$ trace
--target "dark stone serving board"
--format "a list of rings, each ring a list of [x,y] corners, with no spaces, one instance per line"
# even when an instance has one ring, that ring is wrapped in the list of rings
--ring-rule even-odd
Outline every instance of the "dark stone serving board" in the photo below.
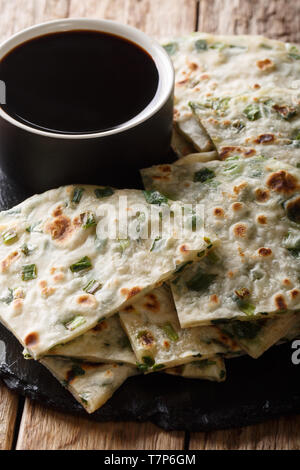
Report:
[[[292,348],[290,344],[274,347],[257,360],[245,356],[227,361],[228,379],[223,383],[218,383],[180,378],[160,373],[130,378],[101,409],[91,415],[87,414],[75,400],[44,367],[34,361],[25,361],[22,356],[22,347],[9,331],[0,324],[0,376],[9,388],[61,411],[84,416],[97,421],[151,421],[167,430],[205,431],[246,425],[259,422],[286,413],[300,413],[300,379],[299,370],[291,361]],[[6,209],[20,202],[29,194],[0,173],[0,209]]]

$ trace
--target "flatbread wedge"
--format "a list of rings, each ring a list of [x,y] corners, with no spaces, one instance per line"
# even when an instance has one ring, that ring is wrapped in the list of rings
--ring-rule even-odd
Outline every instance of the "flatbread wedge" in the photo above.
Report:
[[[92,413],[105,404],[113,394],[123,383],[129,377],[137,374],[137,369],[131,366],[124,364],[103,364],[87,363],[79,361],[73,361],[69,359],[55,358],[46,357],[40,361],[58,380],[63,386],[69,390],[78,402],[85,408],[88,413]]]
[[[109,187],[77,186],[66,186],[33,196],[11,210],[0,213],[0,290],[2,294],[0,301],[0,319],[6,327],[10,329],[36,360],[57,344],[65,343],[91,329],[101,320],[113,314],[131,302],[135,296],[141,295],[172,276],[180,264],[197,257],[197,253],[211,245],[212,235],[207,238],[188,227],[182,239],[178,235],[176,219],[161,243],[157,243],[149,234],[149,214],[154,214],[158,221],[170,212],[170,208],[181,211],[181,203],[174,203],[157,193],[134,190],[115,190]],[[124,230],[124,220],[127,224]]]
[[[180,323],[183,328],[209,324],[216,324],[225,319],[252,320],[280,314],[289,310],[298,310],[300,305],[299,269],[300,178],[299,169],[275,159],[267,159],[262,156],[245,159],[237,157],[222,162],[192,163],[184,165],[184,159],[180,159],[180,165],[170,165],[168,174],[164,173],[164,179],[160,178],[162,173],[159,165],[142,171],[142,176],[146,188],[156,189],[186,202],[201,203],[205,206],[205,222],[217,235],[221,242],[212,255],[187,267],[170,283]]]
[[[164,369],[191,362],[196,358],[203,359],[218,355],[235,352],[240,350],[236,343],[227,335],[221,332],[219,328],[212,326],[187,329],[181,329],[179,323],[175,308],[169,288],[165,285],[156,289],[120,312],[120,320],[129,338],[138,362],[139,369],[146,373]]]
[[[277,146],[282,150],[276,156],[293,164],[300,163],[299,136],[299,96],[300,48],[294,44],[268,39],[261,36],[220,36],[202,33],[193,33],[185,36],[168,40],[164,45],[172,60],[175,70],[175,102],[174,119],[176,124],[190,122],[192,113],[210,137],[218,151],[221,159],[238,154],[248,157],[263,152],[270,157]],[[191,139],[196,134],[195,127],[186,125],[185,135]]]
[[[181,365],[170,369],[166,369],[164,372],[171,375],[175,375],[180,376],[186,378],[206,380],[212,381],[221,382],[226,380],[226,370],[224,360],[221,358],[215,357],[215,358],[199,360],[186,364]]]
[[[254,358],[260,357],[263,353],[280,340],[285,337],[292,328],[299,323],[299,312],[287,313],[276,318],[262,319],[251,321],[243,321],[237,320],[218,325],[220,329],[233,338],[236,343],[249,355]]]
[[[133,352],[129,341],[120,323],[119,316],[116,314],[106,320],[104,320],[82,335],[63,345],[58,345],[47,352],[47,356],[56,356],[80,359],[88,362],[109,363],[123,363],[136,366],[136,358]]]

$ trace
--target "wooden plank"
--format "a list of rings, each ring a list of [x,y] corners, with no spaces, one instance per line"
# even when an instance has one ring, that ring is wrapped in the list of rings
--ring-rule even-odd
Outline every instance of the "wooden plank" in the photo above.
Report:
[[[198,30],[205,32],[216,32],[222,34],[261,34],[272,38],[300,42],[300,2],[293,0],[222,0],[200,0]]]
[[[18,396],[10,391],[8,389],[0,380],[0,450],[6,450],[11,449],[14,433],[18,404]]]
[[[40,405],[27,400],[22,418],[17,446],[17,450],[77,450],[84,449],[93,450],[97,449],[112,450],[120,449],[131,450],[135,450],[144,449],[148,450],[183,449],[183,435],[179,432],[166,432],[162,430],[150,423],[95,423],[82,418],[67,415],[47,409]]]
[[[206,433],[193,433],[190,440],[190,450],[272,450],[296,450],[300,449],[300,416],[289,416],[257,425],[225,431],[221,431]]]
[[[100,0],[84,0],[86,1],[71,0],[69,16],[78,17],[84,16],[111,19],[134,26],[157,38],[164,37],[170,35],[186,33],[194,30],[196,22],[196,0]]]
[[[57,17],[69,16],[74,17],[90,17],[112,19],[135,26],[156,37],[163,37],[174,34],[180,34],[194,30],[196,22],[196,0],[190,0],[114,0],[88,0],[50,1],[42,0],[32,1],[10,0],[8,8],[6,1],[0,1],[0,15],[6,19],[1,22],[2,26],[2,36],[11,34],[25,26]],[[146,449],[183,449],[184,443],[184,432],[167,433],[149,423],[93,423],[87,420],[63,415],[26,400],[17,446],[18,449]]]
[[[50,20],[62,18],[68,16],[69,8],[69,0],[0,0],[0,15],[1,19],[0,24],[0,39],[1,41],[18,31],[37,23],[44,22]]]

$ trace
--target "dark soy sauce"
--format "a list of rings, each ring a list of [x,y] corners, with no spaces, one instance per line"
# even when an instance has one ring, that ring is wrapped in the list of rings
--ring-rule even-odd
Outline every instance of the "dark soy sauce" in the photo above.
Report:
[[[32,127],[46,131],[72,134],[91,133],[112,129],[130,120],[144,109],[154,97],[158,86],[158,73],[155,63],[149,54],[136,44],[117,36],[106,33],[91,31],[78,30],[45,35],[25,42],[8,53],[0,62],[0,79],[6,83],[6,104],[1,106],[7,113],[17,120]]]

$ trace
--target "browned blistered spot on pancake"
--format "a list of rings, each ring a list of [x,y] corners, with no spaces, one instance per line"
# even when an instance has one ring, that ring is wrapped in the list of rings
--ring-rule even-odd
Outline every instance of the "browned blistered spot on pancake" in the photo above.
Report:
[[[217,217],[223,217],[224,215],[224,210],[222,208],[218,207],[214,209],[214,215]]]
[[[227,119],[228,120],[224,120],[223,123],[224,126],[228,126],[231,125],[231,121]]]
[[[107,377],[111,377],[113,375],[112,371],[108,370],[107,370],[104,375]]]
[[[238,246],[238,252],[241,258],[244,258],[245,256],[243,251],[240,246],[239,248]]]
[[[277,309],[282,310],[286,310],[287,308],[287,304],[286,304],[284,296],[281,294],[277,294],[274,299]]]
[[[256,150],[251,148],[247,150],[244,150],[243,153],[245,157],[250,157],[256,154]]]
[[[22,298],[18,298],[14,300],[12,304],[14,310],[17,311],[22,309],[23,305],[23,303],[24,303]]]
[[[38,333],[34,332],[33,332],[29,334],[25,337],[25,338],[24,342],[26,346],[30,346],[31,347],[37,344],[39,338]]]
[[[234,276],[234,272],[232,271],[228,271],[227,275],[229,278],[233,278]]]
[[[215,294],[214,294],[210,296],[210,300],[211,302],[218,303],[219,301],[218,296]]]
[[[142,344],[143,346],[148,348],[152,346],[154,343],[154,338],[151,332],[149,331],[145,331],[141,333],[138,338]]]
[[[40,280],[39,283],[39,287],[42,289],[46,287],[47,285],[47,281],[45,280]]]
[[[42,289],[41,293],[43,297],[48,297],[54,293],[56,289],[53,287],[46,287]]]
[[[256,65],[260,70],[264,71],[272,69],[274,64],[273,61],[267,58],[266,59],[258,60],[256,63]]]
[[[241,289],[235,291],[235,293],[240,299],[244,299],[250,296],[250,292],[249,289],[245,288],[241,288]]]
[[[108,324],[104,319],[103,321],[99,323],[93,328],[92,329],[93,331],[98,332],[104,330],[108,328]]]
[[[256,200],[259,202],[266,202],[269,198],[269,191],[264,189],[258,188],[255,191],[256,196]]]
[[[206,80],[210,79],[210,75],[206,74],[202,74],[200,77],[200,80]]]
[[[231,153],[235,151],[236,152],[240,152],[240,149],[237,147],[230,146],[226,147],[222,147],[220,152],[220,156],[221,160],[223,160],[227,158],[231,155]]]
[[[127,300],[141,292],[142,289],[139,287],[134,287],[130,289],[124,288],[121,289],[121,294],[125,296]]]
[[[73,221],[73,225],[76,227],[81,227],[81,226],[83,222],[83,220],[84,214],[81,214],[79,215],[75,217],[74,217]]]
[[[54,217],[58,217],[58,216],[62,215],[63,211],[63,209],[61,205],[57,207],[56,207],[53,212],[52,214]]]
[[[298,197],[294,197],[292,200],[287,202],[285,206],[287,213],[289,213],[293,214],[293,219],[296,223],[300,223],[300,196]]]
[[[291,285],[291,281],[287,278],[286,278],[282,280],[282,283],[286,286],[290,286]]]
[[[59,282],[63,280],[65,276],[65,274],[61,272],[61,273],[56,274],[53,278],[54,282]]]
[[[187,253],[189,251],[187,247],[185,246],[187,245],[181,245],[179,249],[180,249],[180,252],[185,253]]]
[[[131,305],[129,305],[125,307],[124,308],[123,310],[127,312],[133,312],[135,310],[133,306]]]
[[[268,179],[266,185],[271,189],[279,193],[290,194],[288,193],[293,193],[298,187],[298,183],[296,178],[285,170],[281,170],[279,171],[271,174]]]
[[[247,227],[245,224],[240,223],[240,224],[235,225],[233,230],[235,235],[235,236],[243,238],[246,237]]]
[[[232,209],[235,211],[239,211],[242,207],[243,209],[243,204],[239,202],[236,202],[232,204]]]
[[[189,186],[190,188],[190,183],[187,182],[183,185],[188,188]]]
[[[179,111],[175,108],[174,107],[173,114],[174,118],[178,117],[180,115]]]
[[[271,255],[272,254],[272,250],[270,248],[262,247],[258,249],[258,254],[263,257],[267,257]]]
[[[257,218],[258,223],[263,224],[267,224],[267,217],[264,215],[259,215]]]
[[[296,113],[296,108],[288,106],[281,106],[276,104],[272,107],[283,117],[287,117],[290,113]]]
[[[171,166],[169,165],[160,165],[159,168],[160,171],[165,172],[171,172]]]
[[[232,351],[234,351],[237,347],[237,343],[232,339],[220,330],[218,328],[218,333],[219,340],[224,346],[224,347],[228,348]]]
[[[180,86],[186,84],[188,82],[189,78],[188,77],[184,79],[179,81],[179,82],[176,83],[176,86]]]
[[[268,144],[274,142],[275,138],[274,134],[260,134],[254,141],[255,143],[260,144]]]
[[[261,86],[260,85],[256,83],[256,84],[253,85],[253,88],[256,89],[260,89]]]
[[[2,272],[6,271],[13,262],[17,260],[19,256],[19,252],[17,251],[15,251],[11,253],[3,260],[2,260],[1,264],[1,268]]]
[[[62,215],[57,217],[52,221],[47,223],[45,229],[46,232],[50,233],[53,240],[61,241],[65,241],[68,237],[69,238],[72,232],[72,225],[70,219],[67,217]]]
[[[79,296],[78,295],[76,302],[81,305],[88,306],[90,306],[95,305],[96,301],[94,296],[90,294],[83,294]]]
[[[152,177],[153,180],[168,181],[169,181],[170,177],[169,179],[169,175],[156,175]]]
[[[188,65],[191,70],[194,71],[198,69],[198,65],[196,63],[192,62],[191,61]]]
[[[240,193],[244,188],[248,186],[248,183],[247,182],[243,182],[237,186],[234,186],[233,190],[236,195],[240,194]]]
[[[169,349],[170,347],[170,342],[166,340],[163,341],[163,346],[165,349]]]
[[[52,276],[55,272],[57,268],[56,267],[52,267],[51,269],[50,267],[50,273]]]
[[[297,289],[293,289],[290,293],[290,294],[292,298],[293,299],[294,299],[299,295],[300,291]]]
[[[155,294],[151,293],[145,296],[145,299],[147,299],[147,301],[144,305],[144,307],[155,312],[159,311],[160,307],[160,304]]]

